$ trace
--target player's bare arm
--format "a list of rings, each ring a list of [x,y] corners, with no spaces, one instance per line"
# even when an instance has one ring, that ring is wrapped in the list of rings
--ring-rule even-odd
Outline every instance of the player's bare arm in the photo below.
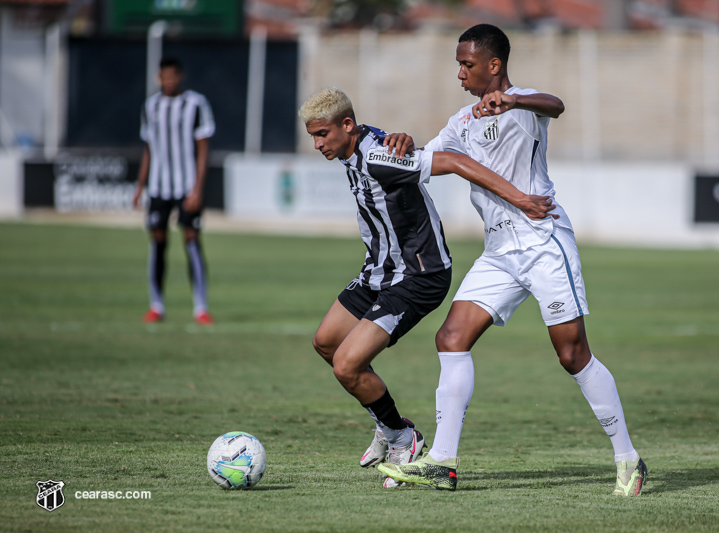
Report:
[[[138,174],[137,185],[135,193],[133,197],[133,208],[138,209],[142,194],[147,182],[149,173],[150,157],[150,152],[148,144],[145,143],[142,157]]]
[[[553,118],[557,118],[563,113],[565,108],[563,102],[555,96],[544,93],[538,93],[527,95],[513,95],[497,90],[488,93],[484,95],[481,101],[473,106],[472,111],[475,118],[480,118],[484,116],[492,116],[504,113],[512,109],[520,109],[530,111],[538,115]]]
[[[549,196],[528,195],[520,191],[509,182],[494,172],[475,161],[467,155],[447,152],[435,152],[433,156],[432,169],[432,175],[440,175],[454,173],[483,188],[492,192],[526,213],[529,218],[535,220],[541,220],[549,216],[556,219],[560,216],[549,213],[556,207]]]
[[[196,151],[196,181],[192,191],[184,200],[184,209],[188,212],[192,213],[200,210],[203,204],[203,195],[206,177],[209,152],[209,139],[201,139],[195,141]]]

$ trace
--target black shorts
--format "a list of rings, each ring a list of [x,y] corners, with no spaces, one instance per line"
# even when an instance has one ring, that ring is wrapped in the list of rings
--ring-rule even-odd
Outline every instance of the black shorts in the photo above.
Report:
[[[377,292],[365,286],[360,285],[358,278],[354,279],[338,297],[339,302],[351,313],[359,319],[365,318],[377,324],[390,334],[390,346],[394,345],[398,340],[415,326],[421,319],[439,306],[445,298],[451,285],[451,268],[439,272],[406,278],[397,284]]]
[[[201,230],[201,221],[202,209],[196,212],[188,213],[183,206],[184,198],[167,200],[160,198],[150,198],[150,202],[148,210],[147,224],[148,230],[160,229],[167,230],[170,216],[174,208],[178,208],[178,224],[184,228],[193,229],[197,231]]]

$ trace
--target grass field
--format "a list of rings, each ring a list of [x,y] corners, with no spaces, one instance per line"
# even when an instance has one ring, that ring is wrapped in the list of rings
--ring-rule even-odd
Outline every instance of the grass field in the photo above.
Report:
[[[719,251],[631,250],[581,247],[591,312],[587,322],[592,351],[614,372],[633,440],[651,470],[643,496],[630,499],[613,498],[614,468],[610,443],[572,379],[559,367],[533,300],[525,303],[506,328],[493,328],[474,350],[477,380],[460,448],[459,490],[451,494],[407,486],[390,492],[382,489],[376,471],[360,469],[358,459],[371,440],[373,425],[365,411],[342,390],[310,345],[313,331],[335,296],[356,273],[364,257],[360,239],[320,239],[221,234],[205,235],[210,271],[210,302],[218,325],[206,329],[193,325],[185,264],[177,233],[173,235],[167,291],[168,321],[151,327],[140,323],[147,304],[145,275],[146,239],[141,230],[0,223],[0,531],[428,531],[719,531]],[[448,301],[373,365],[388,383],[402,413],[413,419],[431,442],[434,431],[434,396],[439,368],[432,338],[448,310]],[[220,433],[237,429],[256,434],[266,446],[269,467],[259,486],[249,491],[221,491],[209,478],[205,464],[207,448]],[[37,480],[64,480],[66,504],[50,514],[35,504]],[[455,240],[450,235],[456,286],[480,250],[478,243]],[[76,500],[75,491],[151,490],[151,500]]]

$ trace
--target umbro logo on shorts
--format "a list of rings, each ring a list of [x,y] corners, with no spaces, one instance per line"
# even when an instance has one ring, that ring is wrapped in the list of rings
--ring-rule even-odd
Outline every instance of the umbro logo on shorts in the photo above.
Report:
[[[565,311],[566,310],[561,308],[565,305],[563,302],[554,302],[546,307],[553,310],[550,315],[555,315],[557,314],[564,313]]]

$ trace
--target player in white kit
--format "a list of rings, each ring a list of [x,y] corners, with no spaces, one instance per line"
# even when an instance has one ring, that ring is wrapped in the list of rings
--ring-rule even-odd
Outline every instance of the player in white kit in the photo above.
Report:
[[[454,299],[449,313],[436,338],[441,366],[439,384],[436,392],[437,428],[433,447],[422,459],[409,465],[382,465],[377,469],[396,480],[427,485],[438,489],[455,490],[457,481],[458,448],[464,417],[474,388],[474,368],[470,349],[490,325],[505,325],[519,305],[531,294],[537,301],[560,362],[576,381],[611,441],[617,468],[615,495],[640,495],[648,470],[631,443],[614,379],[605,366],[591,354],[586,335],[583,316],[588,312],[579,256],[571,223],[559,204],[553,212],[560,218],[548,217],[539,221],[529,219],[522,212],[487,190],[472,186],[470,199],[485,222],[485,251],[466,275]],[[439,135],[425,146],[425,150],[463,152],[509,181],[523,193],[554,197],[554,187],[548,176],[546,158],[548,122],[563,112],[563,105],[557,97],[511,86],[506,69],[510,47],[506,34],[494,26],[482,24],[469,29],[460,37],[456,57],[460,68],[458,76],[466,90],[483,100],[477,105],[465,107],[452,117]],[[405,149],[414,146],[411,138],[402,134],[392,134],[385,143],[401,157]]]
[[[345,93],[334,87],[329,87],[314,93],[298,111],[317,149],[329,160],[337,159],[345,166],[351,191],[357,202],[357,218],[361,235],[367,250],[360,274],[348,284],[326,314],[313,339],[314,348],[333,368],[334,375],[346,390],[366,408],[376,423],[375,437],[360,461],[361,467],[370,467],[382,461],[404,464],[419,457],[424,446],[424,438],[411,422],[401,417],[385,384],[369,364],[386,348],[393,345],[425,316],[441,304],[449,290],[451,282],[451,258],[445,243],[442,225],[433,203],[422,184],[432,175],[456,173],[475,184],[489,188],[540,221],[554,208],[550,198],[523,194],[509,183],[463,154],[418,151],[400,160],[392,157],[383,146],[385,131],[357,123],[352,104]],[[388,488],[398,485],[388,478],[382,485]]]

